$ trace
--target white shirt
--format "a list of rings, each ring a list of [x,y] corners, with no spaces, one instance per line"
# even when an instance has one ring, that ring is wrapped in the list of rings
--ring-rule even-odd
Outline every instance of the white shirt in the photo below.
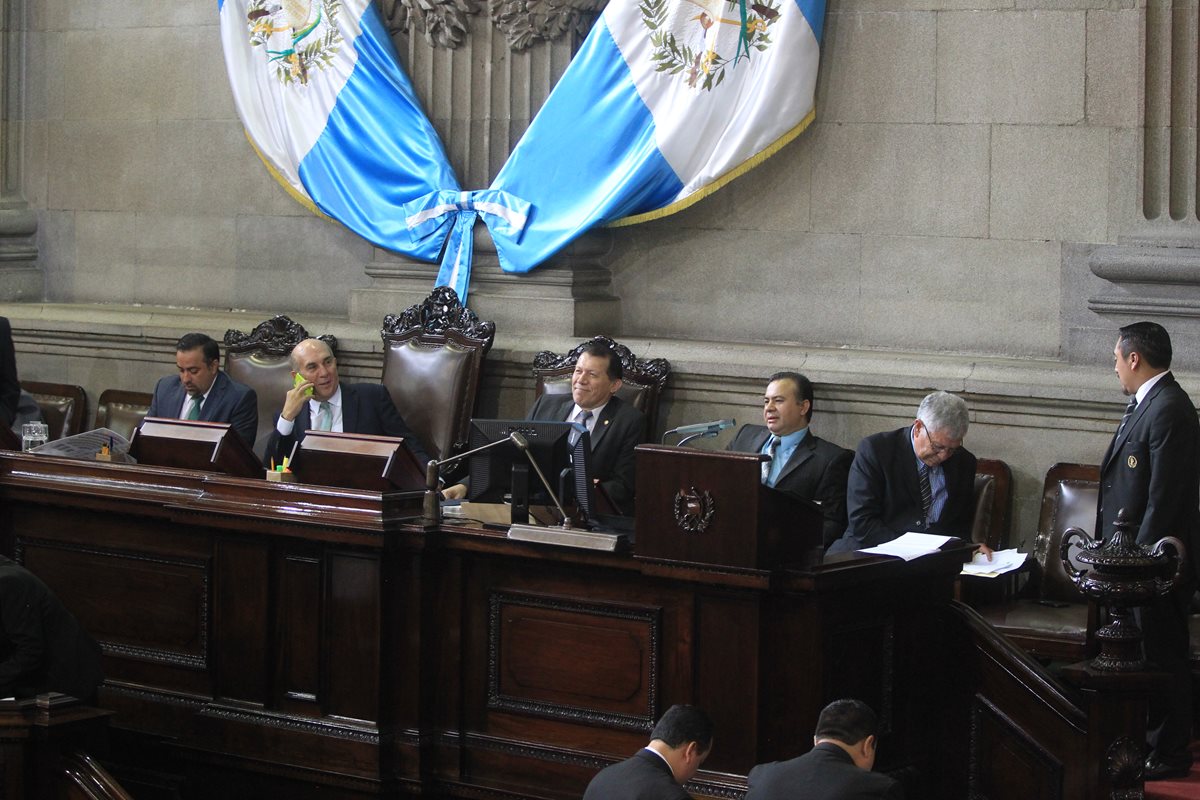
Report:
[[[607,405],[607,401],[605,404],[590,410],[592,415],[586,421],[585,426],[589,434],[593,433],[599,417]],[[565,421],[575,422],[580,412],[585,411],[577,404],[573,404],[572,410]]]
[[[343,421],[341,388],[339,383],[338,387],[328,401],[333,418],[333,422],[330,430],[334,432],[343,432]],[[309,398],[310,425],[309,429],[316,429],[316,422],[319,416],[321,401],[314,398]],[[289,420],[279,417],[277,420],[276,429],[281,436],[288,436],[294,431],[294,420]]]

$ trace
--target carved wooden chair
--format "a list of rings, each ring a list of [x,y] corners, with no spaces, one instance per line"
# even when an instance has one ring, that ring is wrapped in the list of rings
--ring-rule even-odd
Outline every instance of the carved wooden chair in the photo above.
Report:
[[[580,344],[565,354],[560,355],[549,351],[542,351],[535,356],[533,362],[533,373],[537,380],[536,395],[566,393],[571,392],[571,377],[577,361],[585,346],[591,342],[599,341],[608,345],[621,361],[623,372],[623,384],[616,395],[642,411],[646,422],[646,441],[656,441],[659,401],[670,373],[670,363],[665,359],[639,359],[625,346],[606,336],[600,335]]]
[[[284,395],[292,387],[290,353],[299,342],[311,337],[305,328],[284,315],[278,315],[259,324],[248,334],[231,329],[224,334],[225,369],[229,377],[254,389],[258,399],[258,428],[254,449],[256,455],[263,456],[277,412],[282,408]],[[333,335],[322,335],[317,338],[329,345],[336,356],[338,343]]]
[[[132,434],[147,413],[153,398],[152,394],[115,389],[106,389],[100,394],[93,428],[106,428],[114,431],[127,439],[131,438]]]
[[[1099,469],[1096,465],[1060,464],[1050,467],[1045,479],[1040,519],[1033,547],[1033,561],[1029,582],[1019,597],[1000,603],[979,608],[981,615],[1016,644],[1034,656],[1043,659],[1076,661],[1087,657],[1098,622],[1098,609],[1081,594],[1068,577],[1060,556],[1060,543],[1068,528],[1077,527],[1093,537],[1099,494]]]
[[[385,316],[381,333],[384,349],[382,379],[399,411],[431,457],[442,460],[465,446],[469,421],[473,412],[483,360],[495,338],[494,322],[479,320],[474,313],[462,305],[455,291],[447,287],[437,287],[425,301],[410,307],[400,314]]]
[[[83,387],[72,385],[31,381],[21,381],[21,387],[35,398],[49,429],[50,440],[54,440],[80,433],[83,429],[84,419],[86,412],[86,395]]]

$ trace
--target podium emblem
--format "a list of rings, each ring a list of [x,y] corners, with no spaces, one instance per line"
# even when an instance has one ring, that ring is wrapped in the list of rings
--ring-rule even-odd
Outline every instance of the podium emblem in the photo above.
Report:
[[[674,499],[674,516],[679,527],[686,532],[702,532],[707,529],[714,515],[715,505],[711,494],[707,491],[699,491],[694,486],[687,490],[680,489]]]

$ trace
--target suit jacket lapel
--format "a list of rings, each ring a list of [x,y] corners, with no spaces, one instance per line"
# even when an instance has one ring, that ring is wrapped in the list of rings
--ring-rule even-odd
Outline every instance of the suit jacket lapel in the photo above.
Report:
[[[603,411],[597,420],[591,435],[591,444],[592,450],[597,449],[600,441],[606,433],[611,421],[615,416],[616,408],[620,401],[614,395],[606,405]]]
[[[815,443],[814,436],[810,431],[798,445],[787,462],[781,470],[776,482],[776,484],[801,465],[812,457],[815,450]]]
[[[221,404],[220,401],[222,395],[227,387],[221,379],[225,376],[219,371],[207,398],[204,402],[201,408],[200,420],[205,421],[214,421],[213,418]]]
[[[358,402],[359,398],[350,385],[345,384],[341,384],[343,417],[342,422],[343,432],[355,432],[358,430],[359,414]]]
[[[1168,371],[1150,390],[1138,404],[1122,430],[1118,428],[1119,433],[1115,434],[1105,455],[1101,470],[1106,469],[1113,455],[1130,436],[1143,415],[1149,408],[1152,402],[1168,383],[1174,383],[1173,374]]]

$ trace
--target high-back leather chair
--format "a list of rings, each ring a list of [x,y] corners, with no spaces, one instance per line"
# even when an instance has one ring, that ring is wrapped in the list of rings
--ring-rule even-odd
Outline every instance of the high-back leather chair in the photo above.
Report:
[[[50,440],[55,440],[82,432],[86,408],[86,395],[83,387],[72,385],[32,381],[21,381],[21,387],[35,398],[49,429]]]
[[[465,446],[468,424],[473,412],[483,360],[495,338],[494,322],[483,321],[461,304],[455,290],[438,286],[425,301],[410,307],[400,314],[386,316],[381,330],[384,352],[382,379],[399,411],[431,457],[442,460]]]
[[[106,389],[100,394],[93,428],[106,428],[115,432],[127,439],[131,438],[134,431],[147,414],[153,398],[152,394],[115,389]]]
[[[565,354],[543,351],[534,356],[533,373],[537,380],[536,395],[571,392],[571,378],[577,361],[585,346],[592,342],[603,342],[613,351],[621,362],[623,373],[623,384],[616,395],[642,411],[646,422],[646,441],[657,441],[656,436],[659,401],[670,373],[670,363],[665,359],[639,359],[625,346],[606,336],[600,335],[580,344]]]
[[[1070,580],[1062,563],[1060,545],[1066,531],[1074,526],[1093,537],[1099,494],[1099,468],[1095,465],[1067,464],[1059,463],[1049,469],[1045,478],[1041,512],[1032,554],[1033,560],[1029,583],[1018,598],[978,609],[985,619],[1021,647],[1040,658],[1073,661],[1083,659],[1091,648],[1098,620],[1098,612],[1094,604],[1090,604]]]
[[[1009,547],[1013,498],[1013,484],[1011,470],[1007,464],[1000,460],[980,458],[977,462],[974,490],[976,505],[972,531],[972,542],[985,545],[994,550],[1005,549]]]
[[[277,414],[282,407],[285,393],[292,387],[290,352],[300,342],[311,337],[305,328],[284,315],[278,315],[259,324],[248,334],[231,329],[224,334],[225,370],[229,377],[254,389],[258,399],[258,425],[254,450],[259,457],[263,456]],[[336,356],[337,350],[337,339],[331,335],[322,335],[317,338],[329,345]]]

